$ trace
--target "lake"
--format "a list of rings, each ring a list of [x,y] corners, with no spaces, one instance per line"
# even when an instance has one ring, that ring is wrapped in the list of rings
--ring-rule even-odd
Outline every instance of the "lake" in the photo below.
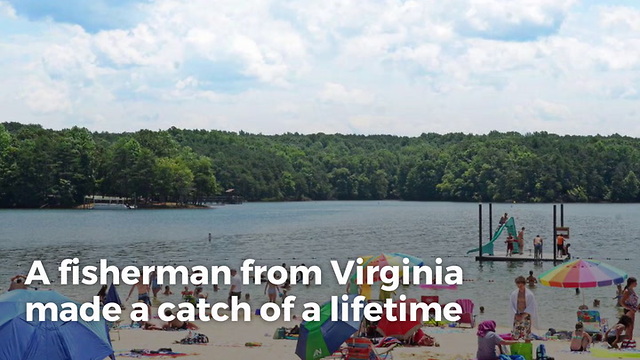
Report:
[[[6,290],[11,276],[27,273],[33,260],[42,260],[52,278],[56,278],[56,265],[64,258],[79,257],[82,265],[97,264],[101,257],[118,266],[166,264],[239,266],[244,258],[252,258],[262,265],[319,265],[323,271],[323,286],[294,286],[290,294],[298,296],[297,305],[309,301],[322,302],[345,290],[336,284],[329,262],[333,259],[343,262],[360,256],[391,252],[402,252],[423,258],[428,266],[435,267],[435,257],[443,258],[443,266],[457,265],[462,267],[466,281],[456,290],[427,290],[414,286],[400,288],[399,292],[414,297],[431,294],[439,295],[442,303],[461,298],[473,298],[477,308],[482,305],[487,311],[479,319],[494,319],[501,325],[507,325],[508,300],[516,275],[526,276],[531,269],[537,275],[551,268],[552,264],[486,262],[481,266],[466,252],[478,244],[478,203],[468,203],[379,201],[359,202],[327,201],[323,202],[271,203],[250,203],[224,206],[203,210],[139,210],[117,211],[79,210],[0,210],[0,287]],[[640,207],[632,204],[567,204],[565,208],[564,225],[571,228],[571,252],[574,257],[597,258],[626,271],[632,276],[638,275],[636,251],[640,233]],[[534,291],[538,301],[542,328],[572,329],[576,321],[575,313],[583,298],[572,290],[538,286]],[[526,226],[526,248],[530,250],[533,237],[539,234],[545,239],[545,253],[552,249],[552,204],[493,204],[493,227],[503,212],[515,217],[517,227]],[[602,301],[601,316],[611,319],[617,315],[614,305],[615,287],[583,289],[588,306],[596,297]],[[52,288],[84,302],[98,291],[99,286],[63,286],[52,284]],[[262,286],[252,285],[244,289],[252,295],[251,305],[258,306],[266,299]],[[223,301],[229,287],[223,286],[215,295],[208,287],[212,301]],[[483,213],[485,238],[488,237],[488,206]],[[119,286],[120,296],[125,299],[129,286]],[[507,247],[497,242],[496,253],[501,254]],[[172,291],[180,293],[179,286],[174,286]],[[208,233],[213,235],[212,243],[208,242]]]

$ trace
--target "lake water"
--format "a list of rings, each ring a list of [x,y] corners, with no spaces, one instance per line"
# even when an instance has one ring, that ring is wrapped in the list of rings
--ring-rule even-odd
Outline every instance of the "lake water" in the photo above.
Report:
[[[64,258],[79,257],[83,265],[96,264],[101,257],[118,266],[152,264],[223,265],[238,267],[244,258],[255,258],[260,265],[298,264],[317,265],[323,269],[323,286],[294,286],[291,292],[298,304],[309,301],[323,302],[344,289],[335,282],[329,261],[335,258],[343,263],[358,256],[388,252],[401,252],[424,258],[426,265],[434,267],[436,257],[443,258],[443,266],[457,265],[462,267],[466,282],[456,290],[427,290],[414,286],[400,288],[398,292],[413,297],[431,294],[439,295],[442,303],[460,298],[472,298],[477,306],[485,306],[486,312],[480,319],[495,319],[501,325],[507,325],[508,301],[515,277],[533,271],[537,275],[553,266],[549,264],[485,262],[481,267],[466,251],[478,245],[478,205],[473,203],[372,201],[355,202],[254,203],[224,206],[208,210],[153,210],[121,211],[57,210],[0,210],[0,287],[7,288],[9,278],[16,274],[27,273],[32,261],[38,259],[45,263],[52,278],[56,278],[56,266]],[[565,225],[571,228],[571,251],[574,257],[590,257],[603,260],[626,271],[632,276],[638,275],[637,246],[640,235],[640,207],[635,205],[591,204],[565,204]],[[583,299],[572,290],[538,286],[534,291],[538,301],[542,328],[572,329],[576,321],[575,312]],[[552,234],[552,204],[493,204],[494,228],[502,212],[516,218],[516,226],[526,226],[526,248],[531,248],[531,239],[539,233],[550,245]],[[583,289],[589,306],[595,297],[602,300],[601,314],[611,319],[617,315],[614,306],[615,287]],[[55,284],[50,286],[73,298],[84,301],[97,292],[100,286],[60,286]],[[251,294],[253,307],[264,302],[263,287],[255,285],[244,288]],[[208,288],[212,301],[222,301],[229,290],[224,286],[215,294]],[[488,207],[484,206],[484,234],[488,236]],[[126,297],[128,286],[119,286],[121,297]],[[504,251],[501,243],[496,249],[499,254]],[[213,241],[208,243],[208,233],[212,233]],[[174,286],[173,291],[179,293],[179,286]]]

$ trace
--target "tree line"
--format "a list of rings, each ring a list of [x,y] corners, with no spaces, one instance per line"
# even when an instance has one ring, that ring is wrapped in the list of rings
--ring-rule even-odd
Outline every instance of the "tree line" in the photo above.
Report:
[[[582,202],[637,202],[640,197],[640,139],[617,135],[605,136],[563,136],[542,132],[524,134],[492,132],[485,135],[428,133],[415,137],[384,135],[297,134],[267,135],[219,131],[171,129],[164,131],[143,130],[133,133],[116,133],[94,132],[78,127],[56,131],[33,125],[4,123],[0,125],[0,207],[39,207],[52,204],[65,207],[81,204],[85,195],[100,194],[158,201],[198,203],[231,187],[249,201],[320,200],[376,200],[387,199],[455,201]]]

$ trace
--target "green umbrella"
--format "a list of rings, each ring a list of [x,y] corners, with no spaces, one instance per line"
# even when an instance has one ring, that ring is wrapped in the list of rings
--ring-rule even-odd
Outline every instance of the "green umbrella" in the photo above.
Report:
[[[360,321],[353,321],[355,313],[349,305],[349,321],[331,320],[332,306],[332,302],[327,302],[320,307],[320,320],[316,321],[304,322],[301,326],[295,353],[303,360],[317,360],[328,356],[340,348],[343,342],[359,330]],[[349,295],[347,300],[338,300],[338,318],[342,319],[342,303],[346,303],[350,304],[354,302],[356,295]],[[360,313],[356,316],[360,319],[362,315],[362,308],[359,308]]]

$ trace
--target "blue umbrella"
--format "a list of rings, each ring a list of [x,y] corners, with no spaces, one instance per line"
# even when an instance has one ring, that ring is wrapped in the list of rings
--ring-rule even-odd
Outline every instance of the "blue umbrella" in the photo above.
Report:
[[[104,320],[96,322],[88,322],[81,320],[74,322],[52,321],[50,311],[46,311],[46,320],[39,322],[37,318],[30,322],[26,321],[26,303],[55,303],[59,308],[62,303],[74,302],[54,291],[15,290],[0,295],[0,350],[0,359],[33,360],[101,360],[114,354],[109,340]],[[76,303],[79,309],[80,304]]]
[[[113,283],[112,283],[109,288],[107,292],[105,297],[104,302],[105,305],[109,303],[115,303],[121,306],[122,306],[122,302],[116,289]]]
[[[329,356],[339,348],[343,342],[357,332],[360,326],[360,321],[332,321],[331,316],[331,302],[327,302],[320,307],[321,317],[320,321],[316,321],[304,322],[300,327],[300,331],[295,353],[303,360],[317,360]],[[352,303],[357,295],[349,295],[349,298],[344,302],[340,296],[338,315],[342,319],[342,303]],[[349,306],[349,319],[354,319],[355,313]],[[362,307],[359,312],[358,319],[362,317]]]

